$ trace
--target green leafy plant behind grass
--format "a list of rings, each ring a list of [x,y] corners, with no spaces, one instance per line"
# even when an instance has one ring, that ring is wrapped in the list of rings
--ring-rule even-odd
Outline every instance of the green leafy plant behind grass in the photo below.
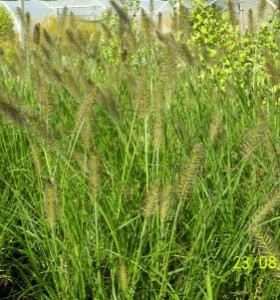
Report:
[[[0,36],[1,40],[7,40],[13,37],[14,35],[13,26],[13,22],[11,17],[5,8],[1,6],[0,9]]]

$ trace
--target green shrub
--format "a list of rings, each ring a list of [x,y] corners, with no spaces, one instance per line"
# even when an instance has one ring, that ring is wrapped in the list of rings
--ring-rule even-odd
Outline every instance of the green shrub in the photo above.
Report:
[[[3,40],[10,40],[12,36],[13,38],[14,36],[13,23],[12,19],[7,11],[4,7],[0,7],[0,39]]]
[[[4,55],[7,60],[11,62],[17,46],[16,37],[16,35],[13,26],[14,26],[13,21],[7,10],[4,7],[0,6],[0,55]]]

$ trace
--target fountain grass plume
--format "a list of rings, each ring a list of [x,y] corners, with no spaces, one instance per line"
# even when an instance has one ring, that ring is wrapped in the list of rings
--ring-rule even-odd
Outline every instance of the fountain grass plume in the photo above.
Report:
[[[154,0],[150,0],[149,10],[152,18],[152,16],[153,16],[155,8],[154,5]]]
[[[18,8],[17,6],[17,14],[19,17],[21,23],[24,24],[25,22],[25,17],[24,13],[19,6]]]
[[[78,107],[76,115],[74,122],[75,122],[74,130],[75,132],[79,132],[81,140],[81,145],[85,153],[89,153],[91,146],[93,134],[92,117],[94,106],[97,100],[98,94],[97,89],[93,88],[91,92],[90,92],[85,96],[83,101],[81,101]]]
[[[251,35],[255,34],[254,33],[254,18],[252,9],[249,9],[248,14],[248,30]]]
[[[255,152],[265,139],[265,138],[267,134],[267,124],[264,120],[259,120],[258,124],[253,127],[252,129],[248,130],[241,146],[244,159],[248,159],[252,157],[253,156]]]
[[[53,136],[50,133],[47,124],[46,120],[43,119],[36,113],[31,109],[24,109],[23,113],[27,120],[26,127],[27,130],[32,133],[32,135],[42,142],[46,143],[48,145],[52,148],[55,149],[59,149],[59,142],[55,140]]]
[[[96,200],[99,194],[101,186],[101,173],[100,175],[101,170],[101,166],[100,157],[97,153],[93,152],[89,155],[88,168],[89,184],[88,182],[90,192],[92,197]]]
[[[116,1],[112,0],[110,0],[110,2],[113,7],[116,11],[120,19],[120,20],[125,27],[131,27],[131,21],[128,15],[125,11]]]
[[[233,28],[235,28],[238,24],[238,20],[237,20],[234,6],[234,2],[232,0],[228,0],[230,1],[227,1],[227,6],[229,14],[230,23]]]
[[[153,132],[154,148],[157,150],[159,150],[163,144],[164,143],[163,134],[163,115],[162,111],[157,111],[159,112],[155,115],[154,120]]]
[[[97,102],[106,108],[108,113],[112,119],[117,120],[119,120],[119,116],[120,118],[118,103],[117,103],[113,93],[112,94],[112,90],[108,89],[104,90],[101,86],[94,84],[92,84],[92,89],[94,94],[96,98],[96,102]]]
[[[44,57],[46,61],[50,61],[52,57],[52,55],[51,50],[47,47],[45,45],[41,44],[41,47],[40,47],[44,56]]]
[[[191,152],[190,157],[190,161],[184,166],[183,167],[180,173],[178,186],[177,187],[176,192],[179,197],[182,198],[186,199],[191,191],[202,169],[204,161],[204,149],[202,145],[203,144],[196,144]]]
[[[138,109],[140,117],[143,118],[149,115],[150,113],[151,104],[149,82],[149,71],[147,66],[145,66],[143,71],[141,75],[139,76],[137,86],[136,84],[136,89],[135,93],[137,109]]]
[[[47,43],[49,46],[54,46],[54,42],[52,36],[51,38],[51,34],[44,28],[43,27],[42,31],[44,39]]]
[[[144,29],[144,33],[146,37],[147,38],[153,40],[153,37],[155,29],[155,25],[151,18],[150,18],[144,10],[145,9],[141,9],[141,18],[142,26]]]
[[[64,27],[66,22],[66,18],[68,14],[68,9],[66,5],[63,9],[62,13],[59,18],[59,22],[61,27],[61,31]]]
[[[32,31],[31,24],[31,17],[29,12],[26,12],[25,17],[25,28],[24,26],[25,32],[25,37],[26,41],[28,41],[29,43],[30,39],[31,31]]]
[[[129,281],[130,281],[128,268],[126,264],[123,262],[122,261],[119,265],[118,270],[118,275],[120,286],[122,292],[125,296],[126,297],[129,290]]]
[[[167,184],[165,185],[164,185],[162,193],[162,197],[161,197],[159,205],[160,213],[160,217],[162,222],[163,222],[167,221],[170,214],[172,203],[172,188],[171,184]]]
[[[178,21],[179,29],[183,32],[184,36],[189,36],[190,30],[191,25],[189,19],[189,10],[185,6],[180,4],[178,12]]]
[[[33,36],[33,42],[38,45],[40,44],[41,38],[41,26],[39,22],[38,25],[37,23],[34,27]]]
[[[83,50],[77,39],[77,35],[75,34],[74,33],[72,29],[71,28],[67,28],[66,31],[66,35],[68,39],[68,40],[74,47],[76,51],[81,51]]]
[[[54,138],[49,134],[48,129],[46,123],[34,110],[29,107],[22,105],[14,101],[9,97],[7,96],[5,100],[0,98],[0,111],[9,121],[13,125],[17,126],[17,127],[25,130],[30,133],[36,138],[42,142],[46,142],[50,146],[56,148],[58,147],[58,144]]]
[[[269,268],[276,280],[280,281],[280,271],[278,267],[278,266],[280,259],[280,250],[276,243],[273,241],[273,237],[269,234],[260,228],[252,227],[251,233],[253,237],[255,245],[256,245],[258,250],[259,256],[266,256],[270,264],[274,264],[274,267]]]
[[[58,209],[58,203],[56,187],[55,182],[53,179],[48,179],[45,184],[44,199],[44,210],[47,223],[52,231],[55,227],[57,223]]]
[[[83,149],[87,154],[89,150],[90,149],[92,137],[92,133],[91,118],[89,114],[86,114],[83,121],[83,125],[81,133],[81,144],[83,148]]]
[[[158,17],[157,27],[159,32],[162,32],[162,28],[163,22],[162,12],[159,12]]]
[[[265,0],[261,0],[258,8],[258,21],[260,21],[264,18],[266,7],[267,9],[267,1]]]
[[[164,123],[164,113],[162,97],[163,97],[162,92],[161,94],[158,87],[154,92],[154,94],[153,101],[151,106],[152,106],[153,126],[153,132],[154,148],[157,152],[163,146],[164,140],[164,127],[163,129]]]
[[[7,97],[7,99],[6,100],[2,99],[0,99],[0,111],[5,115],[3,116],[7,117],[10,122],[17,125],[21,127],[26,127],[27,125],[27,118],[22,114],[22,110],[18,106],[16,103]]]
[[[64,69],[63,76],[64,85],[68,92],[72,97],[75,100],[79,103],[81,102],[80,98],[85,96],[83,95],[81,95],[81,87],[80,83],[81,77],[77,70],[70,67]]]
[[[277,86],[278,82],[279,84],[280,76],[280,67],[279,60],[274,58],[268,50],[264,50],[263,52],[263,56],[266,58],[265,63],[265,69],[269,76],[269,80],[271,81],[273,85]]]
[[[147,193],[146,199],[143,208],[143,214],[145,218],[151,218],[157,211],[160,198],[161,188],[160,181],[158,180],[156,180],[150,184],[150,189]]]
[[[276,208],[280,206],[280,190],[279,188],[275,190],[272,195],[269,196],[263,204],[259,207],[251,218],[251,226],[254,227],[260,226],[260,224],[266,220],[270,214],[274,212]]]
[[[35,170],[37,174],[38,178],[42,175],[42,168],[40,155],[38,147],[35,144],[31,143],[30,144],[31,153],[32,159],[32,163],[33,167]]]

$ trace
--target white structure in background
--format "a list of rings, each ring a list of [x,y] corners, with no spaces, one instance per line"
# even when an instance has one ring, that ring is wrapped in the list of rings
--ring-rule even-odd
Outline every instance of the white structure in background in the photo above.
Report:
[[[93,20],[96,15],[100,12],[103,12],[107,7],[100,2],[93,0],[61,0],[53,2],[53,1],[26,0],[25,0],[19,0],[24,2],[24,7],[25,13],[29,13],[31,17],[31,25],[34,26],[35,24],[43,22],[48,16],[55,16],[62,13],[63,9],[65,6],[68,8],[68,12],[74,12],[72,13],[78,16],[81,16],[86,19]],[[15,28],[18,32],[20,29],[20,19],[18,13],[19,1],[0,1],[0,5],[4,6],[10,13],[15,25]]]
[[[78,17],[87,20],[97,20],[101,18],[104,12],[108,9],[113,9],[110,0],[66,0],[50,1],[30,0],[8,1],[6,0],[0,1],[0,5],[4,6],[10,13],[13,20],[16,31],[20,32],[21,24],[17,9],[20,5],[20,1],[24,4],[24,9],[25,13],[29,12],[31,19],[31,25],[33,26],[38,23],[40,23],[50,16],[57,16],[62,14],[65,7],[67,7],[68,14],[72,13]],[[160,12],[163,13],[171,11],[172,7],[169,1],[154,0],[153,5],[154,9],[153,16],[157,16]],[[140,0],[140,8],[144,9],[150,16],[150,0]],[[191,4],[186,0],[185,5],[186,7],[191,8]],[[121,5],[119,1],[115,1]]]
[[[240,26],[241,31],[244,31],[248,27],[249,15],[249,11],[251,8],[253,16],[253,20],[255,24],[261,22],[259,21],[264,21],[271,17],[277,10],[276,0],[275,1],[271,0],[264,0],[263,15],[259,15],[259,9],[261,5],[262,1],[260,0],[232,0],[234,6],[234,10]],[[208,6],[213,5],[220,7],[224,11],[228,11],[228,0],[212,0],[207,2]]]
[[[20,19],[17,12],[19,5],[24,3],[24,11],[30,13],[32,26],[43,21],[49,16],[57,16],[62,14],[65,6],[67,7],[69,15],[71,12],[78,17],[87,20],[91,20],[93,21],[102,18],[104,12],[108,9],[113,9],[110,0],[65,0],[51,1],[29,0],[0,1],[0,5],[4,6],[11,15],[14,22],[15,29],[19,32],[21,27]],[[253,18],[257,23],[259,20],[258,9],[262,0],[233,0],[235,14],[239,20],[241,29],[245,29],[248,23],[248,15],[249,9],[252,9],[253,14]],[[151,7],[150,0],[140,0],[140,9],[143,9],[149,16],[155,17],[160,13],[164,14],[169,12],[172,10],[172,6],[169,1],[155,0],[153,2],[153,12],[151,12]],[[265,0],[266,5],[264,11],[264,18],[272,15],[277,9],[276,3],[272,2],[278,0]],[[206,6],[216,5],[224,11],[228,10],[227,0],[207,0]],[[185,0],[183,5],[189,9],[192,9],[191,0]],[[123,0],[128,3],[132,0]],[[115,1],[121,5],[121,1]],[[139,16],[140,11],[138,13]]]
[[[55,2],[45,1],[41,1],[43,2],[47,5],[52,13],[53,14],[58,16],[63,14],[63,11],[66,6],[68,14],[72,13],[77,16],[84,19],[89,20],[95,20],[101,17],[103,12],[106,10],[106,5],[99,1],[89,0],[60,0]]]

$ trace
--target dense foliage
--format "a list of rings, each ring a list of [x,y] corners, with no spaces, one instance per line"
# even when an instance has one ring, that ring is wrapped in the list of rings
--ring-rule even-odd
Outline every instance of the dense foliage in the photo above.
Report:
[[[13,22],[10,15],[4,7],[0,6],[0,38],[1,40],[5,40],[9,39],[14,36],[13,27]]]
[[[0,5],[0,55],[6,54],[5,55],[9,60],[15,51],[16,45],[17,44],[16,39],[16,35],[14,31],[14,26],[13,21],[11,17],[5,8]]]
[[[0,213],[0,297],[11,299],[87,300],[92,299],[218,299],[280,299],[279,209],[280,201],[279,177],[280,173],[279,62],[280,23],[277,18],[247,32],[240,32],[234,15],[198,4],[191,12],[182,6],[174,12],[171,32],[163,34],[163,16],[155,23],[143,12],[141,25],[128,17],[122,9],[115,4],[118,16],[109,13],[105,22],[93,25],[85,32],[74,17],[67,21],[62,17],[56,24],[57,28],[37,26],[32,30],[27,29],[25,48],[14,52],[12,57],[3,56],[0,71],[0,186],[1,190]]]

